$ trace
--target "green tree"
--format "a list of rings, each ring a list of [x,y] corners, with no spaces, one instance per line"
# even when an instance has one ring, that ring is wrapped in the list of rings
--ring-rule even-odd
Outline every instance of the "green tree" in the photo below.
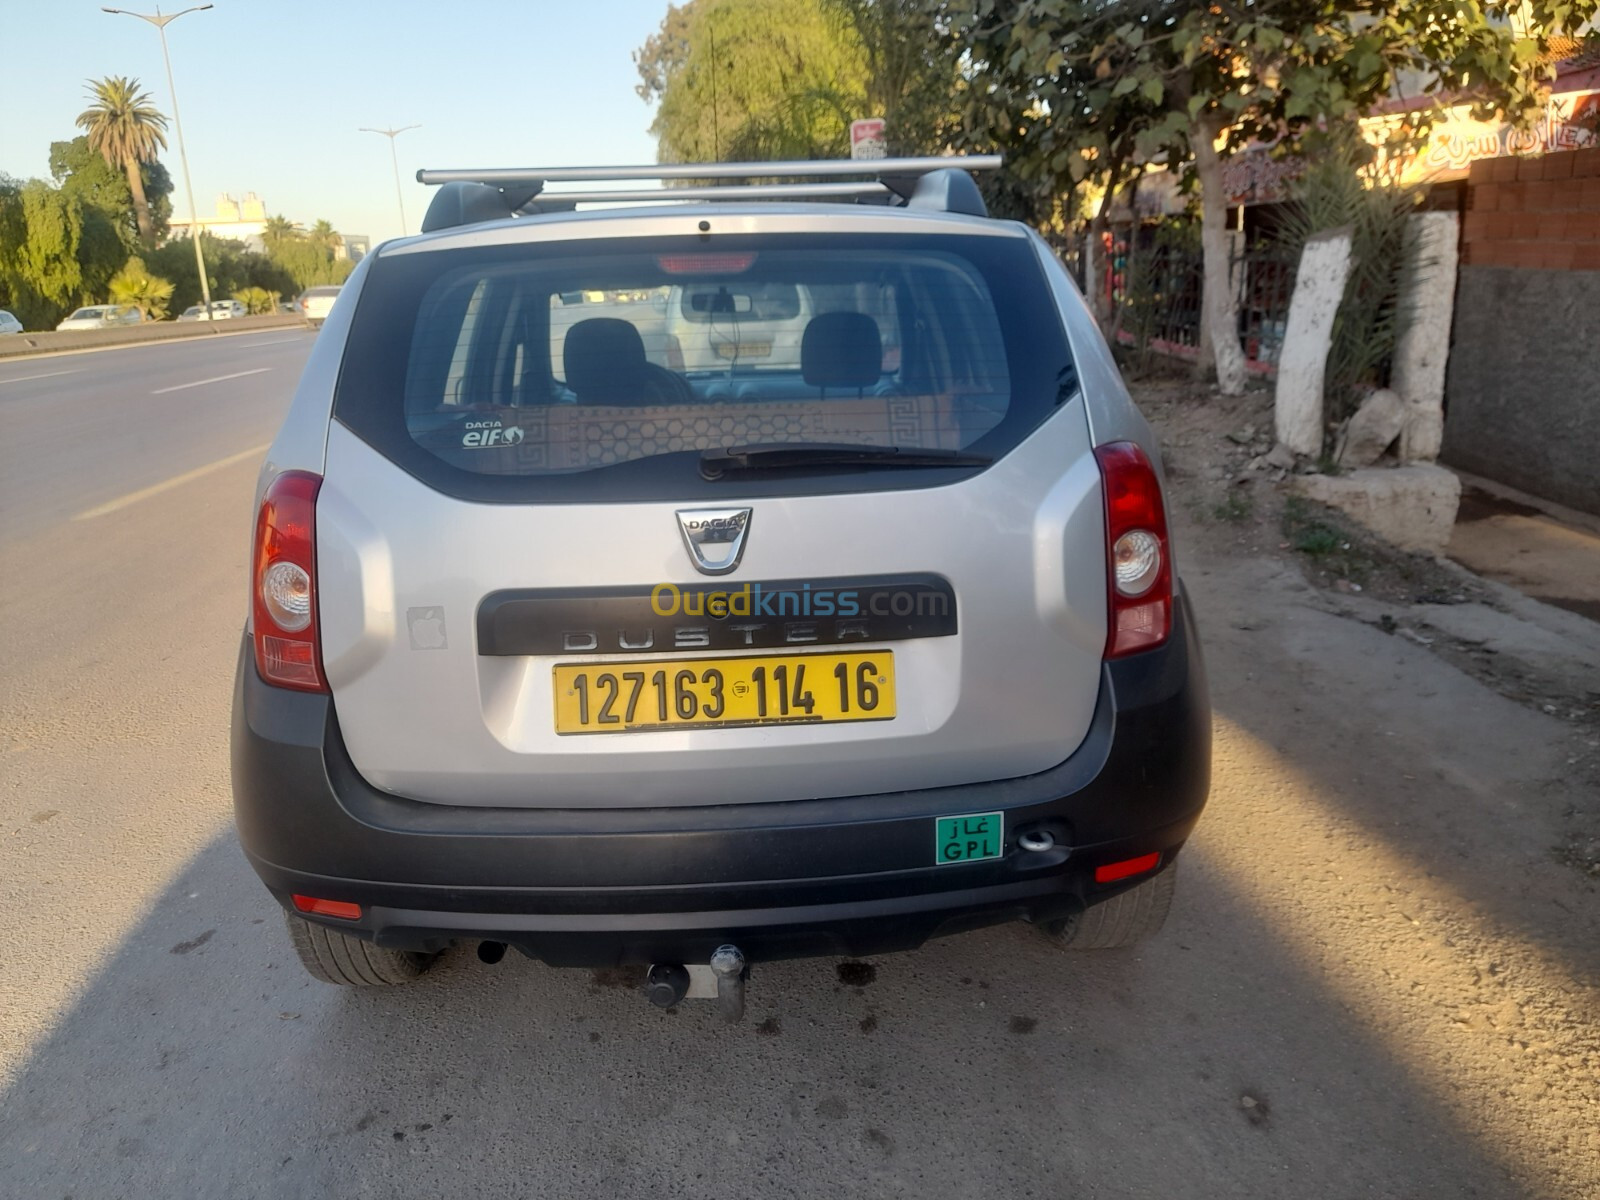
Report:
[[[267,217],[262,235],[262,242],[269,255],[280,247],[301,238],[303,234],[297,225],[281,214]]]
[[[53,327],[80,299],[83,275],[78,255],[83,231],[83,209],[79,200],[38,179],[22,183],[0,175],[0,294],[6,307],[30,328]]]
[[[288,271],[265,255],[246,250],[240,257],[238,265],[247,287],[256,287],[279,297],[296,294],[302,289]]]
[[[1597,0],[1526,0],[1515,23],[1476,3],[1429,0],[1394,6],[1336,4],[1323,0],[1267,0],[1178,4],[1166,0],[952,0],[939,5],[968,56],[967,137],[974,145],[1016,140],[1019,126],[1030,129],[1018,168],[1065,190],[1086,173],[1108,176],[1118,147],[1132,144],[1135,156],[1165,155],[1175,164],[1191,159],[1200,193],[1205,274],[1202,331],[1223,392],[1241,391],[1246,376],[1237,334],[1236,298],[1229,282],[1222,171],[1225,156],[1254,140],[1275,142],[1287,153],[1324,128],[1354,121],[1406,81],[1421,80],[1422,92],[1438,98],[1463,92],[1482,115],[1500,111],[1519,121],[1536,117],[1550,68],[1538,65],[1551,34],[1593,18]]]
[[[355,266],[348,260],[335,259],[330,251],[304,238],[300,238],[279,244],[268,256],[272,262],[281,268],[292,277],[298,290],[322,284],[341,283]]]
[[[341,283],[353,269],[355,263],[335,257],[342,240],[329,221],[318,219],[308,233],[280,214],[267,219],[262,237],[267,259],[290,283],[290,287],[277,287],[262,281],[261,286],[286,293],[322,284]]]
[[[128,260],[129,252],[121,230],[110,216],[96,206],[81,204],[80,209],[82,222],[77,251],[80,274],[78,290],[81,303],[95,303],[104,300],[111,279]]]
[[[325,251],[331,256],[336,255],[342,244],[342,238],[328,220],[318,219],[306,235],[307,240],[316,247]]]
[[[250,250],[241,242],[204,233],[201,244],[206,263],[210,291],[214,297],[229,296],[245,287],[258,286],[282,293],[294,291],[296,286],[291,276],[265,255]],[[186,238],[177,238],[144,256],[150,273],[173,282],[174,290],[169,309],[179,311],[202,302],[193,249]]]
[[[637,89],[643,100],[659,103],[651,131],[657,138],[659,162],[716,161],[739,148],[760,157],[838,155],[847,149],[848,120],[866,114],[867,68],[863,47],[840,13],[822,0],[691,0],[683,5],[670,5],[660,28],[633,57],[642,81]]]
[[[879,116],[884,118],[890,155],[934,154],[949,148],[960,127],[956,109],[962,84],[959,47],[940,30],[934,7],[925,0],[825,0],[825,7],[838,15],[860,43],[865,63],[865,103],[854,117]]]
[[[70,140],[51,143],[49,155],[50,172],[57,185],[80,199],[86,208],[93,207],[110,216],[130,251],[137,246],[139,234],[135,209],[125,173],[115,169],[98,153],[91,148],[86,136],[80,135]],[[166,236],[171,215],[173,183],[162,163],[152,161],[142,164],[141,173],[154,232],[158,240]]]
[[[165,148],[166,118],[151,104],[149,94],[139,91],[139,80],[114,76],[87,84],[93,103],[75,121],[86,132],[89,146],[102,155],[111,166],[125,172],[131,196],[140,238],[146,246],[155,246],[156,234],[145,191],[142,164],[155,160],[158,150]]]
[[[188,239],[179,237],[171,240],[143,257],[152,274],[172,282],[175,288],[168,307],[179,312],[202,301],[194,250]],[[201,247],[205,259],[209,289],[213,297],[228,295],[246,283],[246,272],[242,260],[246,252],[242,243],[229,239],[221,239],[209,233],[201,233]]]
[[[86,302],[103,300],[109,281],[139,245],[135,211],[126,176],[109,165],[104,158],[90,147],[86,136],[81,135],[70,140],[51,143],[49,160],[51,173],[62,192],[80,201],[84,223],[77,256],[82,270],[81,292]],[[141,167],[153,223],[158,236],[165,234],[170,213],[171,180],[160,163],[147,163]]]
[[[143,260],[133,256],[108,283],[109,300],[121,304],[131,304],[139,307],[147,320],[160,320],[165,318],[174,289],[173,284],[150,273]]]

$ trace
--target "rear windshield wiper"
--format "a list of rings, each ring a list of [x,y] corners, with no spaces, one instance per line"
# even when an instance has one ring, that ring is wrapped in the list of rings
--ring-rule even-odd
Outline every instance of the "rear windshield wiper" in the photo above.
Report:
[[[708,480],[718,479],[731,472],[778,471],[822,466],[911,468],[915,467],[988,466],[994,461],[991,456],[956,450],[908,447],[891,447],[844,443],[779,443],[733,447],[704,451],[700,457],[700,473]]]

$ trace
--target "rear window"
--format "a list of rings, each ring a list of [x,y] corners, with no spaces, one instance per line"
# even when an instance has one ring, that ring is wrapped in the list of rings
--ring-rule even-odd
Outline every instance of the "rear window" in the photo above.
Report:
[[[824,443],[1004,454],[1075,391],[1075,380],[1060,321],[1030,244],[1010,237],[812,236],[567,242],[435,251],[378,258],[360,294],[338,386],[334,414],[358,435],[431,486],[468,498],[514,502],[726,496],[731,484],[701,478],[699,455],[729,447]],[[867,472],[831,466],[774,481],[743,477],[735,487],[746,495],[914,486],[955,479],[951,468]]]

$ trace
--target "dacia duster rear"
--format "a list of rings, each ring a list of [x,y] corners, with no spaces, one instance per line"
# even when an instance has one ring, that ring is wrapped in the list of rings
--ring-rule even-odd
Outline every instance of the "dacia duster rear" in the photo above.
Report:
[[[553,964],[646,966],[657,1003],[714,990],[737,1013],[749,962],[906,950],[940,934],[1025,918],[1072,946],[1122,946],[1159,928],[1171,899],[1174,861],[1206,801],[1210,716],[1193,622],[1175,571],[1153,441],[1069,275],[1043,240],[1022,225],[986,218],[970,178],[945,159],[879,164],[856,205],[765,200],[570,211],[539,174],[451,182],[421,236],[386,244],[359,265],[319,338],[259,482],[249,625],[241,653],[233,727],[238,834],[253,866],[283,907],[301,960],[319,978],[348,985],[402,982],[451,942],[476,941],[487,960],[511,947]],[[807,313],[799,339],[774,337],[773,322]]]

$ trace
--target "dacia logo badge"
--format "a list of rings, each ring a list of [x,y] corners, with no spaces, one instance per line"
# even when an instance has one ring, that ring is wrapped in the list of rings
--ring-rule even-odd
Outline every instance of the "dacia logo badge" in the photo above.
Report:
[[[730,509],[678,510],[676,515],[682,536],[691,559],[700,572],[709,575],[720,575],[732,572],[739,565],[753,511],[749,508]]]

